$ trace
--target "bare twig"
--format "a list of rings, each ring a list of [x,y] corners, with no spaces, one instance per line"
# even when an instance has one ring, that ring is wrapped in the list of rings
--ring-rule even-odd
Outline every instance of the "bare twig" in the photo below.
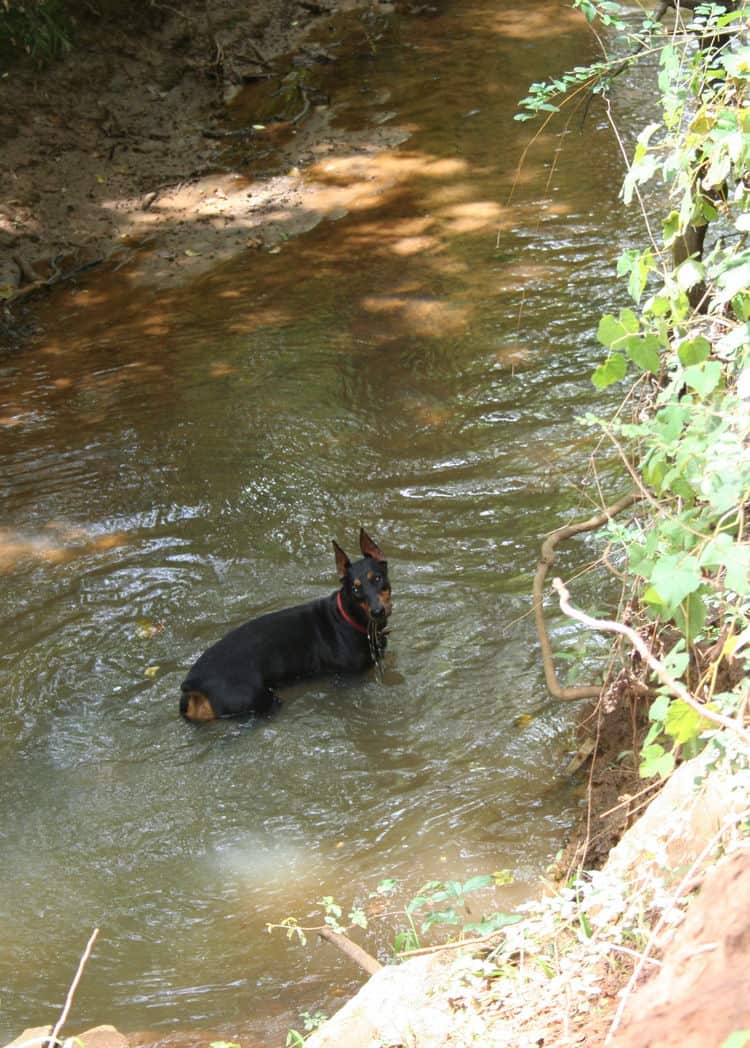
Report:
[[[80,959],[77,971],[72,981],[61,1013],[46,1043],[46,1048],[53,1048],[57,1042],[58,1035],[64,1024],[67,1019],[78,984],[83,973],[84,968],[99,932],[99,928],[95,928],[90,937],[83,954]]]
[[[555,559],[555,547],[562,541],[575,535],[600,528],[618,513],[643,498],[641,493],[631,493],[587,520],[560,528],[548,535],[542,545],[540,558],[533,584],[533,599],[536,628],[541,650],[544,672],[548,689],[554,698],[565,701],[598,697],[601,690],[601,685],[573,687],[564,687],[560,685],[554,667],[552,650],[545,622],[543,606],[544,585],[547,574]]]
[[[750,746],[750,735],[737,720],[723,715],[709,708],[693,696],[683,684],[672,676],[661,661],[653,654],[648,646],[635,630],[628,626],[613,620],[597,619],[572,607],[569,601],[569,594],[561,579],[555,578],[552,584],[559,596],[560,607],[568,615],[592,629],[620,634],[628,639],[661,682],[677,697],[707,721],[736,733],[746,746]]]
[[[440,952],[462,948],[486,947],[491,945],[491,941],[499,938],[502,933],[500,928],[476,938],[455,941],[422,948],[404,951],[399,951],[394,955],[401,959],[427,955]]]

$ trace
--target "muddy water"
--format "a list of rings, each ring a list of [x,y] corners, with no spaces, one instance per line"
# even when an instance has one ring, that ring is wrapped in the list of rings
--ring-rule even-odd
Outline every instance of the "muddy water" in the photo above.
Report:
[[[319,156],[306,172],[320,192],[346,191],[337,217],[272,253],[252,251],[177,291],[146,287],[124,271],[54,299],[44,319],[45,334],[33,350],[2,362],[0,408],[2,711],[2,925],[0,1038],[54,1018],[91,927],[101,927],[100,941],[78,993],[70,1028],[97,1021],[203,1043],[212,1037],[278,1045],[303,1010],[332,1010],[361,980],[329,947],[300,947],[264,927],[291,915],[316,924],[320,896],[361,903],[384,876],[398,878],[405,901],[425,882],[508,868],[515,882],[476,904],[478,910],[511,907],[527,894],[575,820],[579,797],[564,772],[575,712],[548,701],[528,609],[539,536],[598,499],[586,462],[591,445],[574,418],[599,403],[587,377],[599,354],[592,332],[608,301],[612,260],[625,235],[616,200],[619,158],[598,116],[544,135],[517,169],[529,132],[511,118],[527,82],[586,58],[587,36],[561,5],[543,3],[521,18],[515,5],[464,0],[429,18],[403,18],[336,67],[335,120],[358,130],[392,121],[410,136],[385,156],[361,148]],[[286,690],[284,711],[268,722],[225,722],[196,730],[178,719],[176,695],[184,670],[204,646],[247,617],[334,589],[333,536],[352,552],[362,522],[388,553],[394,585],[393,631],[384,679],[326,680]],[[602,602],[602,580],[590,574],[576,584],[579,600]],[[385,959],[392,927],[383,923],[362,940]],[[556,647],[572,646],[575,630],[555,619]],[[618,479],[598,477],[607,494],[621,490]],[[580,546],[567,563],[578,566],[591,555]]]

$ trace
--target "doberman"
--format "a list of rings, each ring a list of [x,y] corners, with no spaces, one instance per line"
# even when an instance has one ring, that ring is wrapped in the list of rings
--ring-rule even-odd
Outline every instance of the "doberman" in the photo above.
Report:
[[[205,651],[194,664],[181,686],[180,713],[191,721],[203,721],[252,713],[264,715],[273,711],[280,702],[273,690],[277,685],[325,673],[347,673],[361,671],[378,662],[386,643],[386,622],[393,608],[386,559],[374,541],[361,528],[359,541],[363,558],[353,563],[337,543],[333,542],[337,572],[341,581],[340,589],[329,596],[256,618],[233,630]]]

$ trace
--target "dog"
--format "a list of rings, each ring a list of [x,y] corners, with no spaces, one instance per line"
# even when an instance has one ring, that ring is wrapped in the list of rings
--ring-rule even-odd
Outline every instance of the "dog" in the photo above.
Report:
[[[282,684],[327,673],[356,673],[378,663],[386,647],[386,624],[393,608],[387,561],[375,542],[361,528],[359,542],[363,558],[353,563],[337,542],[333,543],[340,588],[329,596],[258,617],[231,631],[204,652],[193,665],[181,686],[180,713],[190,721],[197,722],[249,714],[267,715],[275,710],[281,702],[272,689]]]

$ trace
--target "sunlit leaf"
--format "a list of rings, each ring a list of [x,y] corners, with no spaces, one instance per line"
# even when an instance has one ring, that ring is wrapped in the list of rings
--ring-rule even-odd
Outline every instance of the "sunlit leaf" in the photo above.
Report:
[[[721,379],[722,368],[719,361],[707,361],[686,368],[683,374],[683,379],[686,385],[693,389],[704,399],[716,388]]]
[[[685,367],[701,363],[709,357],[711,350],[711,346],[707,339],[699,335],[698,337],[682,342],[678,349],[678,355],[681,362]]]
[[[612,355],[602,364],[597,367],[592,375],[592,382],[598,388],[605,388],[624,377],[627,371],[627,362],[625,357],[621,354],[617,353]]]
[[[688,595],[696,590],[702,584],[702,577],[698,559],[691,555],[670,554],[662,557],[658,560],[652,573],[651,582],[667,607],[676,608]]]

